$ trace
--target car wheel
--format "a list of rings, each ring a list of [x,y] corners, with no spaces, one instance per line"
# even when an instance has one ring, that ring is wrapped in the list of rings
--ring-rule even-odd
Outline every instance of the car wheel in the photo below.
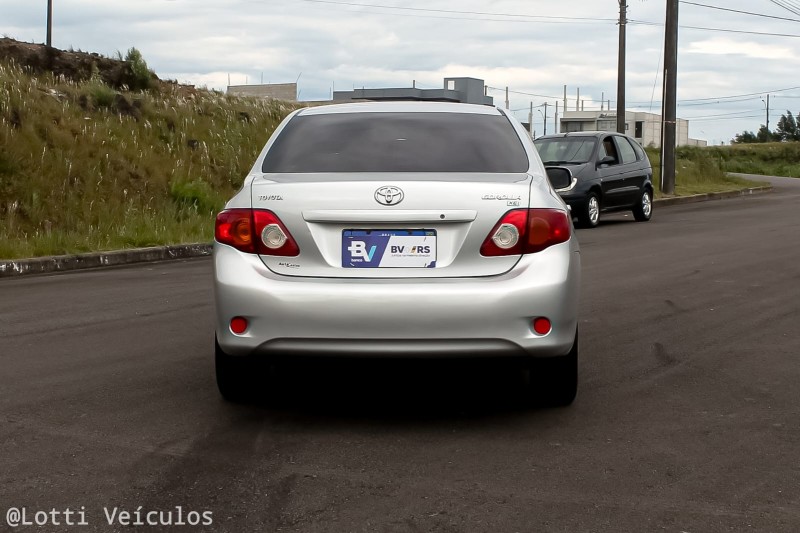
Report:
[[[529,370],[530,378],[528,383],[530,400],[537,406],[554,407],[562,407],[572,404],[577,395],[578,377],[578,334],[577,329],[573,345],[568,354],[563,356],[534,360]]]
[[[215,335],[215,364],[217,385],[220,393],[225,400],[235,403],[243,403],[250,399],[253,391],[252,374],[252,361],[247,357],[241,357],[232,356],[224,352],[219,345]]]
[[[599,196],[594,192],[590,192],[587,197],[584,205],[578,217],[582,227],[593,228],[597,226],[599,222],[600,210],[601,208]]]
[[[652,194],[649,189],[645,189],[642,193],[640,198],[636,205],[633,208],[633,214],[636,221],[642,222],[649,221],[652,216]]]

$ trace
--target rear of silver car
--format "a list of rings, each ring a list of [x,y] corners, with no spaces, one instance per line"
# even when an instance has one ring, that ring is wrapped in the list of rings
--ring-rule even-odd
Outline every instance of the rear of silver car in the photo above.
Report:
[[[393,103],[332,106],[302,110],[287,118],[269,140],[243,187],[218,217],[214,253],[218,384],[225,398],[241,398],[240,377],[250,359],[298,355],[385,357],[517,357],[541,361],[549,375],[533,382],[535,388],[546,388],[556,404],[567,404],[574,398],[577,375],[577,308],[581,261],[566,207],[549,184],[539,159],[520,125],[495,108],[454,104]]]

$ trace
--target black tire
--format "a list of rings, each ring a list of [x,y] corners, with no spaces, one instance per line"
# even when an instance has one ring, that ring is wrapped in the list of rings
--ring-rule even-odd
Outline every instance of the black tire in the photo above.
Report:
[[[652,193],[649,188],[645,188],[636,204],[632,210],[635,220],[639,222],[645,222],[650,220],[652,216]]]
[[[599,220],[601,207],[600,198],[596,192],[589,192],[584,203],[581,207],[578,213],[578,218],[581,226],[587,228],[594,228],[599,224]]]
[[[563,407],[571,405],[576,398],[578,382],[578,334],[577,329],[573,345],[568,354],[563,356],[534,360],[529,368],[530,378],[528,383],[530,399],[534,405],[546,407]]]
[[[219,345],[215,335],[215,358],[216,380],[219,391],[225,400],[235,403],[244,403],[252,398],[254,384],[252,379],[253,371],[253,362],[246,356],[232,356],[224,352]]]

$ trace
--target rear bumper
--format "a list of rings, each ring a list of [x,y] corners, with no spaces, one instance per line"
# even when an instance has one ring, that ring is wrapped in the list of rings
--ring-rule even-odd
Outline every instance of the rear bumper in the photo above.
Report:
[[[524,257],[512,270],[503,275],[481,278],[375,279],[306,278],[282,276],[271,272],[259,258],[216,243],[214,249],[214,285],[216,301],[216,330],[220,348],[229,355],[289,356],[293,355],[387,357],[531,357],[549,357],[567,354],[573,344],[577,323],[578,294],[580,281],[580,255],[574,242],[570,241]],[[532,332],[531,321],[540,316],[550,318],[553,330],[544,336]],[[229,329],[230,318],[240,315],[248,320],[248,330],[236,336]]]

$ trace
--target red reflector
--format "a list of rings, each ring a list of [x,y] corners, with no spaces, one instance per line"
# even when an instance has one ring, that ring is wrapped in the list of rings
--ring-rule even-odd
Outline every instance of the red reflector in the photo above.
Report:
[[[242,317],[234,317],[230,323],[230,328],[233,333],[239,335],[245,332],[246,328],[247,330],[248,323],[246,319]]]
[[[542,317],[538,317],[533,322],[533,328],[536,333],[540,335],[545,335],[551,331],[551,323],[549,319]]]

